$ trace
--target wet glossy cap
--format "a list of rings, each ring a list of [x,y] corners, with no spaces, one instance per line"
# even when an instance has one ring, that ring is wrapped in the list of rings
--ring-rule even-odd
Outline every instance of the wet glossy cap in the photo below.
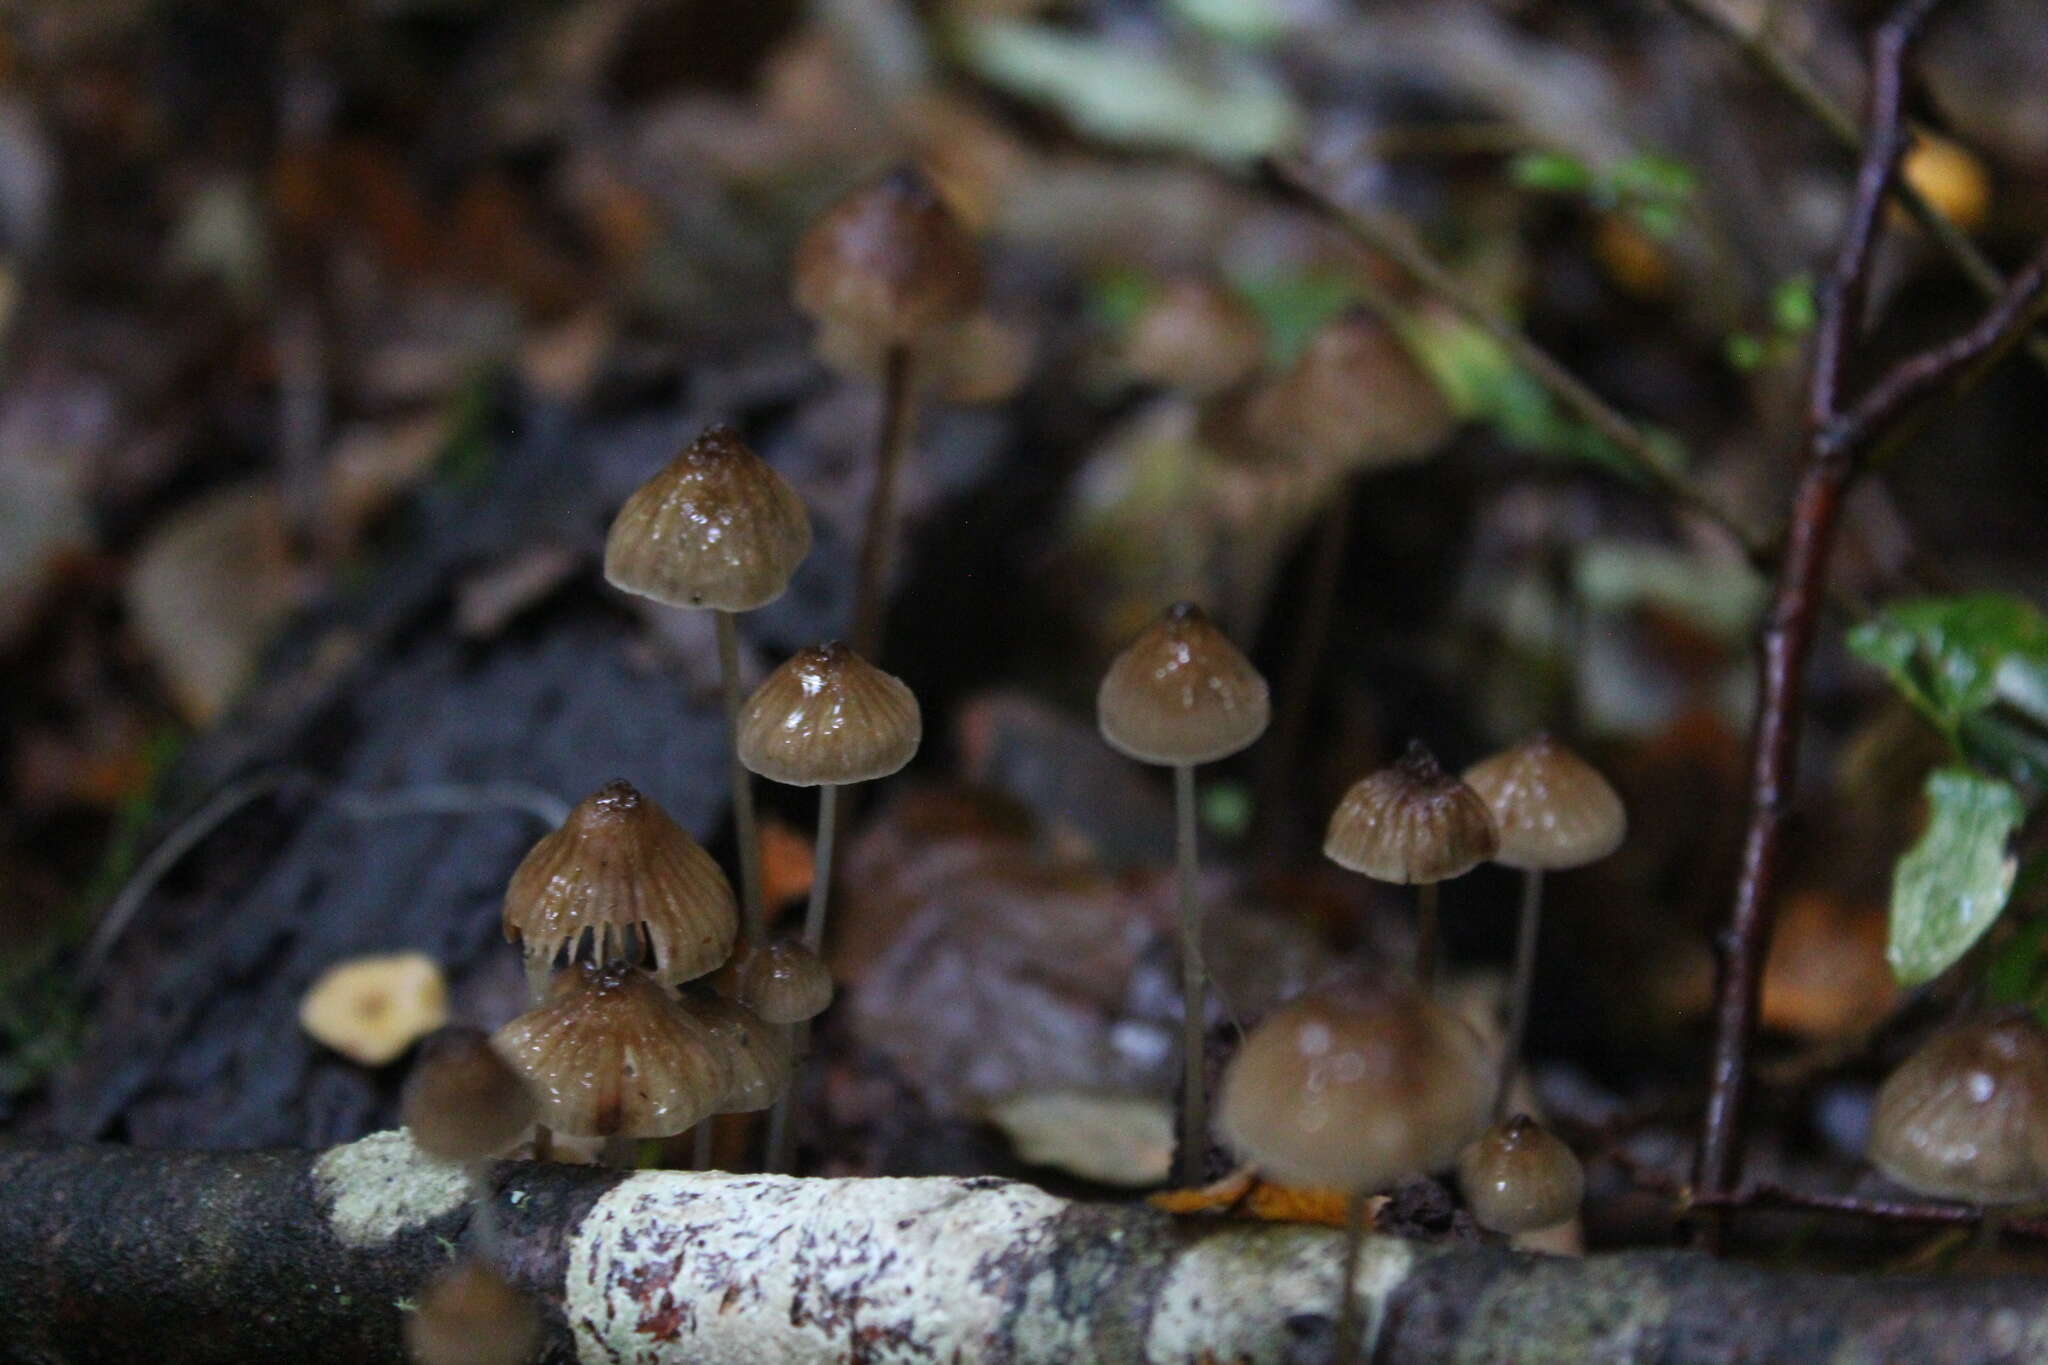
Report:
[[[1954,1028],[1931,1039],[1896,1069],[1878,1090],[1868,1147],[1869,1160],[1885,1175],[1920,1194],[1987,1204],[2018,1203],[2048,1198],[2048,1031],[2029,1014],[2015,1012]]]
[[[520,1141],[536,1120],[537,1106],[524,1081],[491,1046],[487,1034],[475,1028],[458,1026],[443,1029],[425,1042],[402,1097],[401,1117],[417,1148],[436,1159],[453,1162],[475,1162],[501,1155]]]
[[[1510,1235],[1564,1223],[1577,1215],[1584,1193],[1583,1167],[1571,1149],[1527,1115],[1518,1115],[1489,1128],[1460,1152],[1457,1167],[1460,1186],[1473,1217],[1483,1228]]]
[[[1458,877],[1495,854],[1499,839],[1490,813],[1478,794],[1460,780],[1444,772],[1432,754],[1418,742],[1412,742],[1401,760],[1358,781],[1343,797],[1330,820],[1324,845],[1326,855],[1343,867],[1386,882],[1427,883]]]
[[[507,940],[521,942],[528,957],[551,962],[565,952],[573,958],[587,953],[599,962],[636,956],[644,943],[655,976],[672,984],[712,971],[729,956],[737,934],[737,908],[731,886],[713,859],[655,803],[628,783],[615,779],[579,803],[561,827],[535,844],[515,871],[504,901],[502,920]]]
[[[794,786],[841,785],[871,780],[892,774],[909,762],[921,740],[921,718],[916,698],[904,682],[866,662],[848,646],[837,642],[800,651],[765,678],[741,711],[736,740],[739,757],[748,769],[771,780]]]
[[[789,1084],[793,1061],[788,1031],[765,1022],[742,1004],[695,991],[688,1002],[692,1011],[715,1038],[729,1068],[729,1083],[716,1108],[719,1113],[757,1112],[771,1107]]]
[[[1183,602],[1168,609],[1112,662],[1097,692],[1098,725],[1105,740],[1120,752],[1144,762],[1166,765],[1198,764],[1217,760],[1246,748],[1264,732],[1271,717],[1268,684],[1250,662],[1195,604]]]
[[[733,998],[752,1009],[762,1020],[772,1024],[788,1024],[812,1020],[829,1006],[834,994],[834,984],[827,964],[800,941],[784,938],[759,947],[743,947],[731,965]]]
[[[1200,395],[1219,393],[1249,376],[1265,358],[1265,334],[1259,317],[1236,293],[1207,277],[1182,277],[1171,280],[1135,319],[1125,343],[1124,364],[1137,378]]]
[[[1477,1033],[1464,1021],[1410,986],[1349,981],[1311,992],[1273,1012],[1254,1029],[1224,1072],[1218,1114],[1222,1135],[1235,1152],[1281,1183],[1364,1192],[1384,1190],[1403,1178],[1445,1169],[1485,1123],[1494,1061]]]
[[[837,202],[811,227],[799,244],[793,266],[795,304],[821,323],[870,336],[884,344],[910,344],[969,315],[981,297],[982,275],[978,252],[969,233],[921,173],[905,166]]]
[[[405,1317],[404,1336],[409,1357],[417,1365],[527,1365],[538,1352],[542,1330],[534,1302],[491,1268],[468,1259],[440,1272],[418,1296],[415,1308]]]
[[[716,1110],[732,1081],[726,1054],[708,1028],[652,977],[636,969],[582,964],[558,975],[544,1004],[506,1024],[493,1038],[493,1045],[524,1078],[540,1104],[542,1121],[562,1133],[585,1137],[662,1137],[682,1133]]]
[[[1499,848],[1494,860],[1508,866],[1527,869],[1563,870],[1594,862],[1616,851],[1626,834],[1626,817],[1619,795],[1599,772],[1549,736],[1540,734],[1469,768],[1462,779],[1488,804],[1499,833]]]
[[[728,427],[713,425],[630,496],[611,526],[605,553],[605,578],[616,587],[669,605],[736,612],[755,609],[779,598],[811,546],[809,515],[795,491]]]

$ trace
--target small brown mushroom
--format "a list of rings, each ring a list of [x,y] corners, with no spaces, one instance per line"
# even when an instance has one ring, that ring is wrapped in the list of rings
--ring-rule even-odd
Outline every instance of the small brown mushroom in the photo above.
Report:
[[[1336,465],[1364,467],[1397,464],[1427,456],[1449,436],[1454,418],[1435,385],[1399,338],[1384,324],[1363,309],[1353,309],[1324,322],[1277,381],[1262,388],[1248,417],[1255,432],[1268,444],[1296,455]]]
[[[868,335],[885,344],[913,344],[933,330],[965,319],[980,298],[983,278],[973,238],[920,171],[905,165],[838,201],[803,235],[793,264],[793,293],[798,308],[815,319]]]
[[[1237,294],[1211,278],[1193,276],[1172,278],[1136,318],[1124,343],[1124,365],[1136,378],[1204,397],[1227,390],[1253,373],[1265,358],[1266,340],[1261,319]]]
[[[1487,1129],[1460,1152],[1457,1167],[1460,1186],[1473,1217],[1485,1229],[1509,1235],[1555,1226],[1576,1216],[1585,1191],[1582,1165],[1570,1148],[1527,1115],[1517,1115]]]
[[[441,1030],[426,1041],[402,1097],[401,1118],[416,1147],[429,1156],[448,1162],[471,1163],[499,1156],[519,1142],[537,1118],[537,1106],[523,1079],[502,1059],[481,1030],[459,1026]]]
[[[415,1365],[524,1365],[534,1357],[540,1345],[541,1323],[532,1301],[487,1265],[467,1259],[441,1272],[427,1285],[404,1325],[406,1348]]]
[[[783,1096],[789,1083],[793,1059],[787,1030],[771,1026],[740,1003],[696,992],[689,1001],[690,1008],[713,1035],[726,1058],[731,1082],[717,1105],[717,1113],[754,1112],[770,1108]]]
[[[835,987],[826,961],[799,941],[783,939],[760,946],[744,945],[730,962],[732,998],[754,1011],[762,1020],[776,1025],[811,1021],[831,1004]]]
[[[2048,1031],[2029,1012],[2013,1011],[1939,1033],[1894,1070],[1878,1090],[1868,1147],[1869,1160],[1887,1177],[1921,1194],[1982,1204],[2009,1204],[2048,1198]]]

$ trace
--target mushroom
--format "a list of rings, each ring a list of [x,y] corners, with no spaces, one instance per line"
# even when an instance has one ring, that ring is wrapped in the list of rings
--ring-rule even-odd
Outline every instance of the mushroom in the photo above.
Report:
[[[714,622],[729,729],[735,732],[742,697],[736,613],[756,609],[779,598],[812,544],[806,509],[794,490],[728,427],[714,424],[630,496],[610,527],[605,552],[605,578],[617,588],[672,606],[710,610]],[[757,938],[765,929],[759,846],[751,781],[734,754],[730,779],[747,933]]]
[[[406,1348],[415,1365],[524,1365],[533,1358],[540,1344],[540,1319],[530,1299],[487,1265],[467,1259],[439,1273],[427,1286],[403,1325]]]
[[[1111,662],[1097,693],[1097,718],[1102,737],[1116,750],[1139,761],[1172,767],[1175,781],[1177,870],[1183,986],[1183,1139],[1178,1170],[1184,1185],[1199,1184],[1208,1146],[1204,1061],[1206,987],[1196,882],[1198,870],[1195,766],[1234,754],[1256,741],[1271,719],[1268,685],[1250,662],[1193,602],[1172,606]]]
[[[1338,1360],[1352,1360],[1357,1340],[1355,1285],[1367,1196],[1406,1178],[1449,1167],[1464,1144],[1485,1124],[1492,1061],[1485,1044],[1470,1025],[1414,987],[1346,979],[1303,995],[1274,1011],[1254,1028],[1222,1074],[1219,1125],[1231,1149],[1265,1173],[1285,1183],[1339,1189],[1351,1196]]]
[[[435,1159],[455,1163],[477,1163],[503,1154],[521,1139],[537,1118],[537,1106],[523,1079],[498,1055],[481,1029],[459,1026],[441,1030],[424,1043],[401,1100],[401,1120],[417,1148]]]
[[[917,698],[903,682],[869,663],[842,643],[834,642],[800,651],[764,679],[744,708],[737,741],[741,761],[756,774],[790,785],[820,787],[813,876],[802,941],[814,956],[822,949],[836,838],[837,793],[840,787],[894,774],[913,757],[923,736]],[[788,1159],[788,1096],[777,1103],[770,1125],[769,1169],[780,1169]]]
[[[1559,1225],[1576,1216],[1585,1190],[1582,1165],[1570,1148],[1525,1113],[1493,1124],[1459,1153],[1457,1168],[1460,1186],[1474,1220],[1490,1231],[1511,1235]]]
[[[421,952],[364,955],[338,963],[318,977],[301,1001],[298,1018],[303,1030],[320,1043],[364,1066],[381,1067],[397,1059],[414,1043],[448,1022],[447,986],[438,963]]]
[[[837,202],[808,230],[797,248],[793,270],[795,303],[830,335],[836,350],[858,350],[863,342],[883,348],[884,400],[874,479],[861,552],[852,640],[863,654],[876,655],[881,643],[882,599],[894,522],[897,472],[915,420],[911,357],[920,343],[969,318],[982,294],[981,267],[972,237],[922,173],[907,165]]]
[[[1400,464],[1426,456],[1446,439],[1455,419],[1434,383],[1392,329],[1361,307],[1336,315],[1318,328],[1281,376],[1258,392],[1247,420],[1265,443],[1313,461],[1341,468]]]
[[[545,1002],[499,1029],[492,1043],[530,1084],[548,1126],[572,1136],[638,1138],[667,1137],[682,1133],[715,1110],[732,1084],[726,1053],[707,1027],[649,974],[634,967],[583,963],[555,978]]]
[[[1626,834],[1626,815],[1618,794],[1599,772],[1549,736],[1541,733],[1466,770],[1463,781],[1487,803],[1500,837],[1494,861],[1523,871],[1523,886],[1510,1005],[1510,1022],[1495,1093],[1494,1116],[1504,1116],[1512,1076],[1520,1057],[1526,1033],[1536,957],[1543,875],[1546,870],[1565,870],[1594,862],[1616,851]]]
[[[744,1113],[768,1109],[783,1095],[789,1081],[792,1057],[786,1029],[772,1027],[741,1003],[698,993],[689,1003],[694,1013],[716,1039],[727,1060],[731,1080],[717,1107],[717,1113]]]
[[[1928,1041],[1891,1073],[1878,1090],[1866,1154],[1884,1175],[1920,1194],[1987,1205],[2027,1202],[2048,1196],[2048,1031],[2028,1012],[2014,1010],[1948,1030]]]
[[[1461,876],[1496,853],[1499,835],[1484,801],[1468,785],[1444,772],[1433,755],[1418,741],[1412,741],[1402,759],[1354,783],[1336,807],[1327,829],[1323,851],[1334,863],[1377,880],[1418,886],[1417,978],[1427,990],[1433,985],[1439,953],[1438,882]]]
[[[834,987],[830,971],[823,959],[803,943],[793,940],[778,940],[759,947],[748,945],[741,948],[713,984],[771,1024],[787,1024],[807,1021],[822,1013],[832,1002]]]
[[[1265,358],[1266,338],[1261,319],[1239,296],[1218,281],[1204,277],[1172,278],[1136,317],[1125,340],[1123,361],[1132,376],[1201,397],[1221,393],[1250,376]]]

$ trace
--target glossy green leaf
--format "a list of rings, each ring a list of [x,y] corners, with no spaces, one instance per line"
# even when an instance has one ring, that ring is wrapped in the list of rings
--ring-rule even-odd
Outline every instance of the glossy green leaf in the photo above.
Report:
[[[2001,702],[2037,720],[2048,721],[2048,619],[2030,604],[2007,594],[1982,593],[1951,597],[1918,599],[1890,605],[1876,618],[1855,628],[1848,637],[1849,648],[1860,658],[1885,672],[1902,694],[1959,746],[1965,722]]]
[[[2025,813],[2020,796],[2011,784],[1960,768],[1947,768],[1930,775],[1926,789],[1930,821],[1920,840],[1895,867],[1891,905],[1888,957],[1897,980],[1909,986],[1926,982],[1955,963],[1982,937],[2006,905],[2015,879],[2016,863],[2007,843]]]

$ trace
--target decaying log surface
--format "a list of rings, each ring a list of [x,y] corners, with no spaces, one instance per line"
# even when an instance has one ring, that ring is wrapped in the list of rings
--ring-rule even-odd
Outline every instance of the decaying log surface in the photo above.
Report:
[[[1143,1206],[1072,1203],[1019,1183],[989,1178],[813,1179],[502,1163],[489,1177],[500,1266],[539,1301],[548,1325],[547,1361],[618,1362],[1086,1362],[1322,1361],[1332,1345],[1342,1238],[1328,1229],[1171,1218]],[[172,1153],[106,1146],[0,1150],[0,1361],[52,1365],[147,1358],[156,1362],[402,1362],[402,1317],[427,1277],[479,1243],[463,1176],[421,1158],[400,1131],[320,1152]],[[2032,1361],[2048,1357],[2048,1280],[1864,1278],[1770,1272],[1682,1253],[1632,1253],[1573,1260],[1373,1238],[1358,1271],[1374,1362],[1750,1362],[1912,1361],[1928,1365]]]

